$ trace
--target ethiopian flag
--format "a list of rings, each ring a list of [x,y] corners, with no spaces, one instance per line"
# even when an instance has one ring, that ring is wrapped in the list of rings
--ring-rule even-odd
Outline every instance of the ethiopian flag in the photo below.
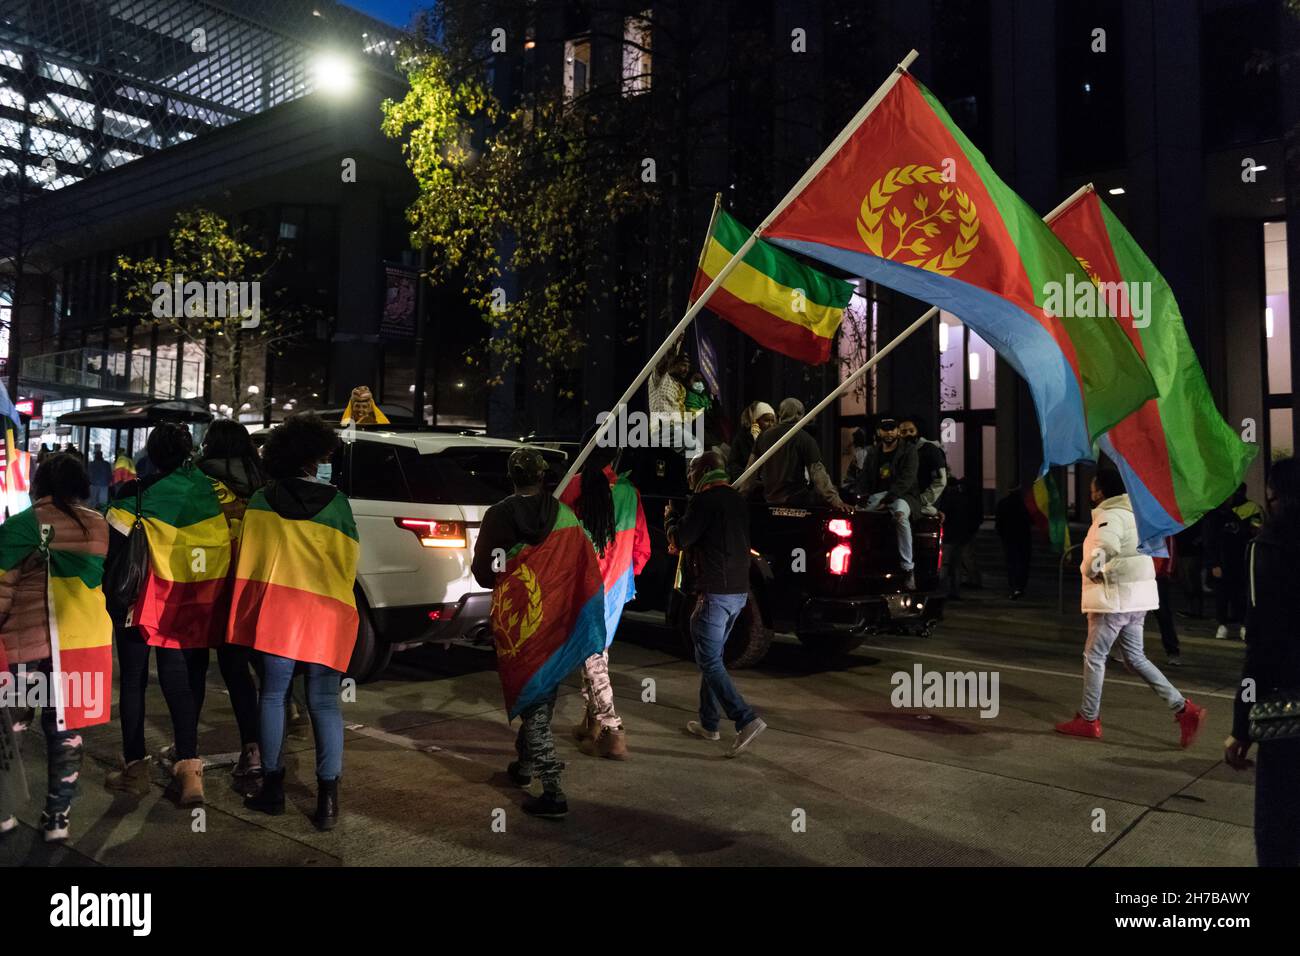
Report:
[[[36,508],[28,508],[0,524],[0,575],[19,567],[34,554],[40,553],[46,561],[48,625],[52,654],[52,689],[55,697],[56,723],[59,730],[74,730],[106,723],[110,720],[112,669],[112,624],[106,609],[102,586],[104,555],[67,549],[39,524]],[[100,520],[96,513],[86,508],[83,520]]]
[[[926,88],[904,71],[879,104],[851,132],[831,158],[762,233],[766,239],[950,311],[980,335],[1025,379],[1037,407],[1046,465],[1065,464],[1092,458],[1093,441],[1157,393],[1153,382],[1138,352],[1113,317],[1062,318],[1043,307],[1066,281],[1088,282],[1084,271],[1038,215],[1003,182]]]
[[[356,642],[359,619],[354,592],[359,549],[357,528],[346,496],[338,492],[312,517],[285,518],[273,509],[263,488],[251,497],[242,521],[227,635],[228,642],[298,661],[317,663],[341,672],[346,671]]]
[[[140,515],[148,544],[150,567],[129,623],[140,628],[150,646],[188,649],[214,646],[210,624],[222,602],[231,560],[230,532],[212,480],[187,461],[183,466],[144,487],[140,500]],[[106,515],[111,526],[121,534],[129,535],[135,521],[136,496],[132,492],[116,498]]]
[[[1052,219],[1051,228],[1077,258],[1106,297],[1114,297],[1122,314],[1131,314],[1130,290],[1146,299],[1140,320],[1123,322],[1123,328],[1151,371],[1159,394],[1112,428],[1100,441],[1101,447],[1116,463],[1128,489],[1144,550],[1151,552],[1163,547],[1163,538],[1177,533],[1230,497],[1256,454],[1256,447],[1241,440],[1219,413],[1186,330],[1171,288],[1120,221],[1091,188]]]
[[[573,511],[564,503],[558,503],[559,512],[553,529],[539,545],[518,545],[507,557],[506,568],[498,575],[492,596],[491,623],[507,714],[510,719],[552,692],[564,678],[590,657],[606,648],[605,611],[601,574],[594,548]]]
[[[1025,504],[1034,525],[1046,532],[1051,549],[1055,553],[1063,553],[1071,547],[1068,524],[1066,504],[1053,475],[1049,473],[1038,478],[1025,494]]]
[[[708,300],[707,307],[765,347],[809,364],[821,364],[829,360],[831,344],[853,292],[853,286],[797,262],[792,256],[759,239]],[[694,302],[752,233],[717,205],[689,299]]]

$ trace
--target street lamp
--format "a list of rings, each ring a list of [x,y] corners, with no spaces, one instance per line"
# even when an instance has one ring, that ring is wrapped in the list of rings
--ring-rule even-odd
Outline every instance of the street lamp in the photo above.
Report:
[[[351,60],[341,54],[333,52],[323,52],[317,56],[313,65],[317,88],[332,95],[342,95],[351,91],[356,83],[355,67]]]

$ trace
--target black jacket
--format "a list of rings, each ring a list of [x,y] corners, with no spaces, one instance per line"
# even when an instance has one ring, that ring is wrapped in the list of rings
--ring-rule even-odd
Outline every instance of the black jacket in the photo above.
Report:
[[[665,528],[670,540],[686,551],[691,562],[693,586],[697,592],[720,594],[748,593],[750,559],[749,506],[741,494],[728,485],[720,484],[696,493],[689,501],[684,515],[672,514],[666,521]]]
[[[922,507],[918,480],[919,462],[917,449],[912,443],[900,440],[892,452],[886,452],[877,443],[868,447],[865,460],[857,479],[857,494],[864,500],[874,493],[885,492],[906,501],[914,517],[918,515]]]
[[[518,545],[537,545],[546,538],[554,526],[559,514],[559,502],[550,493],[541,492],[531,495],[512,495],[490,507],[484,515],[475,545],[471,569],[473,576],[480,586],[491,589],[495,586],[497,575],[505,566],[494,567],[494,552],[508,554]]]
[[[1246,627],[1246,649],[1242,680],[1254,679],[1255,701],[1263,700],[1276,691],[1300,691],[1300,636],[1295,623],[1300,593],[1300,542],[1278,528],[1266,527],[1250,546],[1247,563],[1250,599]],[[1234,707],[1233,736],[1243,741],[1248,739],[1248,716],[1251,703],[1243,699],[1244,687],[1239,687]]]

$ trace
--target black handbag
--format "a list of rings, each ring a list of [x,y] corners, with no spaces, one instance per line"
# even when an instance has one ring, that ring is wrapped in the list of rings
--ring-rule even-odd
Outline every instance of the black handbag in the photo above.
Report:
[[[1249,736],[1251,741],[1258,742],[1287,739],[1300,739],[1300,690],[1277,691],[1267,698],[1251,705],[1249,712]]]
[[[144,585],[149,569],[150,558],[146,533],[141,516],[141,500],[138,480],[137,482],[135,517],[126,542],[125,551],[106,568],[103,581],[103,588],[107,607],[118,615],[125,615],[134,609]]]

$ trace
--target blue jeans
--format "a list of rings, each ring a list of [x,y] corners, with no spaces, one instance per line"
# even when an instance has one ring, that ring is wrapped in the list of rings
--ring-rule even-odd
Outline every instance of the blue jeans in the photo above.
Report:
[[[304,662],[307,704],[315,738],[316,768],[317,777],[322,780],[336,780],[341,775],[344,738],[340,698],[341,673],[320,664]],[[261,742],[260,746],[262,766],[267,771],[280,771],[286,719],[286,698],[298,661],[262,652],[263,680],[260,700]]]
[[[1082,702],[1079,713],[1087,720],[1098,720],[1107,659],[1113,646],[1118,647],[1129,670],[1144,680],[1161,699],[1174,711],[1180,710],[1186,701],[1156,666],[1146,658],[1143,647],[1143,626],[1147,611],[1106,613],[1087,612],[1088,634],[1084,652],[1084,686]]]
[[[887,506],[893,517],[902,571],[912,571],[914,567],[912,531],[910,523],[910,507],[905,500],[898,498]],[[872,510],[880,509],[887,492],[880,492],[870,496],[866,506]]]
[[[757,717],[739,693],[724,666],[723,651],[728,636],[737,618],[747,603],[748,594],[716,594],[704,593],[691,616],[691,633],[694,641],[696,660],[702,674],[700,694],[700,723],[709,732],[718,730],[721,709],[739,730]]]

